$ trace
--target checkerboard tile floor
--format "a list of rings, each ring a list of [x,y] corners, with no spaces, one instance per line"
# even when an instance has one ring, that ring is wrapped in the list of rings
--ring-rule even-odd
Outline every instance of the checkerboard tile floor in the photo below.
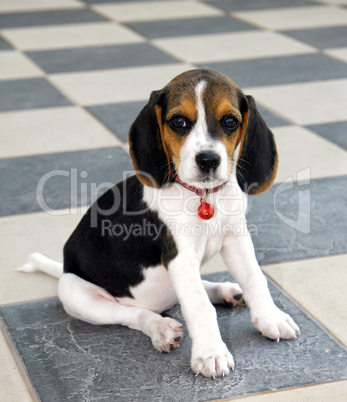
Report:
[[[345,400],[347,392],[346,353],[347,211],[347,0],[256,0],[158,1],[92,0],[0,0],[0,245],[0,401],[121,400],[211,400],[243,397],[245,401],[293,400],[298,401]],[[257,229],[253,237],[258,259],[269,279],[275,299],[300,322],[303,332],[297,342],[280,342],[278,348],[262,338],[248,326],[247,310],[217,310],[223,337],[229,340],[237,365],[235,373],[215,382],[194,378],[188,367],[189,339],[184,340],[181,350],[163,357],[150,349],[142,335],[119,327],[95,328],[67,317],[56,298],[56,281],[41,274],[25,275],[12,270],[24,263],[30,253],[36,250],[61,261],[63,244],[90,203],[107,183],[115,183],[122,179],[124,171],[132,171],[127,145],[127,130],[153,89],[159,89],[178,73],[195,67],[210,68],[227,74],[246,92],[254,96],[265,119],[275,134],[280,156],[280,165],[275,185],[265,194],[249,199],[248,223]],[[203,268],[203,273],[218,276],[225,269],[220,259],[216,257]],[[51,213],[42,212],[43,201]],[[51,171],[64,172],[53,177]],[[110,345],[110,350],[99,345]]]

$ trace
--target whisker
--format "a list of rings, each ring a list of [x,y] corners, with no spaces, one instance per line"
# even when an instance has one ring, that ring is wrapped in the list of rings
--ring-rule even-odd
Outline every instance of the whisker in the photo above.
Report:
[[[240,165],[237,163],[236,166],[237,169],[242,169],[246,172],[248,173],[248,170],[244,167]]]
[[[246,163],[250,165],[251,167],[252,165],[252,164],[246,160],[242,158],[239,158],[238,161],[241,161]]]

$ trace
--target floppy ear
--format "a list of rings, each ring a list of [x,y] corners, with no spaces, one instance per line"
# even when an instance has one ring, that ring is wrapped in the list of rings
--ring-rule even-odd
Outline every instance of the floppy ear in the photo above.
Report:
[[[261,193],[267,190],[272,184],[276,176],[278,163],[278,156],[273,134],[264,121],[257,109],[254,99],[250,96],[246,96],[242,102],[244,111],[243,115],[244,119],[242,130],[241,146],[237,166],[237,176],[238,182],[242,190],[247,193],[252,195]]]
[[[129,139],[130,156],[138,178],[142,183],[151,187],[161,187],[164,183],[166,177],[167,179],[168,161],[163,148],[156,110],[163,97],[163,91],[153,91],[147,104],[142,110],[130,128]]]

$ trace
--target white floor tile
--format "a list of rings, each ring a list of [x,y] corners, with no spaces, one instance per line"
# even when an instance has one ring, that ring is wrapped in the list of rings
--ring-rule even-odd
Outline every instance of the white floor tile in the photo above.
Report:
[[[132,68],[89,72],[74,74],[57,74],[50,77],[53,82],[73,99],[83,105],[91,105],[132,101],[136,101],[149,99],[150,94],[153,90],[160,89],[176,76],[186,70],[191,69],[191,66],[184,64],[173,64],[171,65],[152,66],[139,68]]]
[[[224,262],[220,253],[218,253],[212,258],[203,265],[201,269],[201,275],[210,274],[214,273],[219,272],[227,271],[227,268]]]
[[[12,51],[4,51],[0,53],[0,80],[13,79],[28,78],[39,77],[44,75],[43,71],[38,68],[33,62],[24,55],[18,52]]]
[[[5,217],[0,218],[0,240],[1,244],[0,263],[0,305],[17,302],[48,297],[52,297],[57,295],[57,279],[40,273],[27,274],[15,271],[13,270],[26,262],[29,255],[37,251],[57,261],[62,261],[62,252],[64,244],[81,219],[86,208],[82,208],[82,214],[78,209],[71,214],[66,211],[66,215],[56,216],[45,213],[37,213]]]
[[[0,126],[2,129],[2,140],[6,143],[6,147],[0,147],[0,157],[15,157],[36,154],[56,152],[64,152],[85,149],[116,146],[120,144],[119,140],[95,119],[83,110],[77,107],[66,107],[62,108],[54,108],[5,113],[0,113]]]
[[[4,37],[14,44],[18,49],[25,50],[37,50],[82,47],[100,45],[122,44],[142,42],[144,39],[129,29],[110,22],[103,23],[93,23],[68,25],[48,26],[24,28],[6,29],[1,31]]]
[[[168,52],[178,58],[187,62],[196,63],[226,61],[286,55],[309,53],[315,52],[315,49],[296,40],[292,39],[280,34],[268,32],[258,32],[251,31],[247,32],[194,36],[175,38],[154,40],[153,43],[161,49]]]
[[[347,174],[347,152],[336,145],[313,133],[308,130],[298,126],[287,126],[273,129],[279,154],[279,166],[275,182],[279,183],[289,178],[297,180],[297,173],[305,171],[305,175],[312,179],[326,177],[330,177]],[[309,167],[310,170],[306,172]]]
[[[330,56],[338,59],[343,61],[347,63],[347,49],[346,47],[344,48],[339,48],[326,50],[323,52],[327,54]]]
[[[24,0],[0,0],[0,13],[11,12],[41,11],[53,10],[62,9],[70,9],[81,8],[84,6],[79,1],[71,0],[30,0],[32,1]]]
[[[123,22],[132,22],[156,20],[174,19],[181,18],[195,18],[213,16],[222,15],[223,12],[206,4],[196,2],[174,1],[162,1],[160,2],[127,2],[119,4],[106,4],[94,5],[92,8],[108,18]]]
[[[297,124],[305,125],[323,123],[333,122],[341,120],[346,120],[347,102],[347,79],[334,80],[294,84],[282,85],[267,87],[247,88],[245,92],[251,94],[262,104],[270,109],[277,111],[285,118]]]
[[[266,10],[237,12],[232,14],[235,17],[239,18],[244,21],[261,27],[280,30],[299,29],[306,29],[316,27],[325,27],[346,24],[347,18],[347,10],[334,7],[322,6],[309,6],[311,7],[289,8],[285,8]]]
[[[327,328],[342,342],[347,346],[347,334],[346,330],[347,322],[346,310],[347,294],[345,287],[347,279],[347,254],[282,263],[262,267],[265,272]]]

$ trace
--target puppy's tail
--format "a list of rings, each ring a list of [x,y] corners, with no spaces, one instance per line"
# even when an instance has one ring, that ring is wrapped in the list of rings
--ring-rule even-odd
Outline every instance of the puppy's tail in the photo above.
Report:
[[[56,278],[60,278],[63,274],[63,264],[55,261],[39,253],[35,253],[30,255],[27,262],[22,266],[14,270],[22,272],[29,273],[40,271]]]

